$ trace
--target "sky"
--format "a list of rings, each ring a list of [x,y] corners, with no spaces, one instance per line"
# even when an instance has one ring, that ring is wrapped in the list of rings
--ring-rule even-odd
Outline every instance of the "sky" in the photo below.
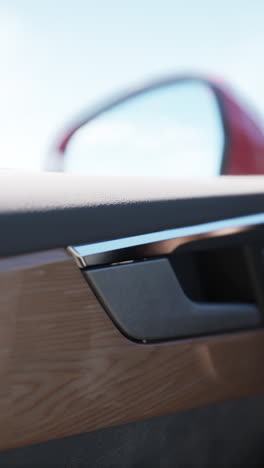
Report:
[[[110,94],[146,79],[174,72],[192,72],[209,73],[224,79],[249,101],[264,117],[264,63],[263,59],[264,39],[264,2],[260,0],[224,0],[217,2],[210,0],[135,0],[131,1],[117,0],[46,0],[42,2],[34,0],[0,0],[0,131],[0,166],[36,169],[42,168],[47,154],[61,128],[77,114]]]

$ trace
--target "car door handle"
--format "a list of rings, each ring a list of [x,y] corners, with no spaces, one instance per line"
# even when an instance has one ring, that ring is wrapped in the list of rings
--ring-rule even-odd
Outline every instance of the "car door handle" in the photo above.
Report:
[[[123,333],[131,339],[145,343],[208,334],[233,330],[257,327],[261,325],[261,314],[256,305],[241,303],[200,303],[190,300],[184,292],[168,259],[162,258],[128,264],[96,268],[83,272],[93,290],[113,321]]]
[[[123,334],[136,341],[143,342],[152,342],[260,327],[263,323],[264,299],[263,292],[264,286],[263,263],[263,237],[264,213],[194,226],[82,246],[69,247],[69,250],[74,256],[85,277],[108,314]]]

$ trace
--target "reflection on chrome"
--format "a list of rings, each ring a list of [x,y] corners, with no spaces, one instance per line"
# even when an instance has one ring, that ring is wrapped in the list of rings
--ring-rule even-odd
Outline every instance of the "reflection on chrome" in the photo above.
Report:
[[[185,227],[178,228],[145,234],[102,242],[76,246],[71,246],[66,249],[72,254],[80,268],[84,268],[88,266],[126,262],[134,260],[171,254],[175,249],[184,244],[209,238],[214,238],[231,235],[236,235],[245,231],[252,231],[264,225],[264,213],[260,213],[251,215]]]

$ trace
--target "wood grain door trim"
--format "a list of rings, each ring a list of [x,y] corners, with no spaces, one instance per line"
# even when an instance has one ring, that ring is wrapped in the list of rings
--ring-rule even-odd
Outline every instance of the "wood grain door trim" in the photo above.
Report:
[[[121,424],[258,393],[264,392],[263,356],[264,352],[264,331],[260,330],[156,345],[141,345],[130,342],[117,330],[98,302],[73,260],[61,249],[9,259],[0,260],[0,427],[1,434],[0,449],[7,449]]]

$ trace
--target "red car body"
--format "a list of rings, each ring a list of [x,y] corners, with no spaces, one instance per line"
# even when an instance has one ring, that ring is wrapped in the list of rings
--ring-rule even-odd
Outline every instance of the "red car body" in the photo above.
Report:
[[[247,175],[264,174],[264,131],[258,118],[252,115],[250,110],[246,108],[226,85],[221,83],[216,80],[210,80],[214,87],[219,99],[223,114],[224,124],[226,128],[227,136],[227,147],[223,165],[223,174],[232,175]]]

